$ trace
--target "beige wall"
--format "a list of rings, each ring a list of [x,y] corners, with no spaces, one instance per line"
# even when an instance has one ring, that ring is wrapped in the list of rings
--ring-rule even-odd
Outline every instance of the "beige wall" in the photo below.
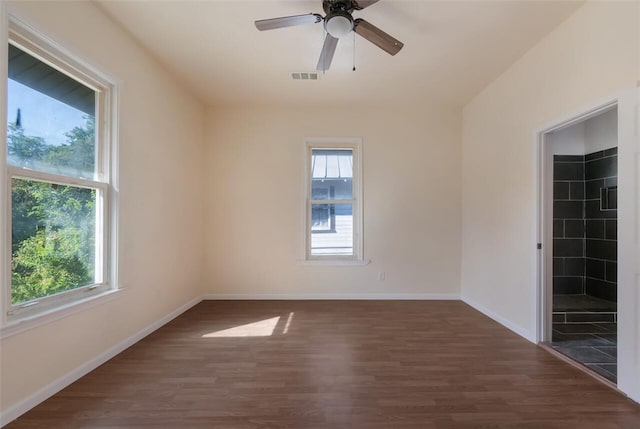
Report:
[[[632,86],[640,79],[638,23],[640,11],[637,3],[585,5],[466,106],[463,112],[439,106],[402,110],[362,108],[340,110],[312,109],[226,109],[207,112],[127,36],[92,5],[86,2],[52,3],[17,2],[10,5],[23,18],[83,58],[121,79],[120,120],[120,279],[127,291],[114,301],[2,340],[1,410],[8,409],[201,294],[309,296],[436,296],[460,294],[507,321],[522,332],[534,334],[535,208],[536,200],[534,131],[555,118],[562,117],[616,91]],[[303,257],[303,195],[304,137],[340,137],[363,137],[364,256],[372,262],[364,267],[303,266],[296,262]],[[378,272],[386,272],[386,280],[378,281]]]
[[[463,113],[462,270],[462,294],[466,298],[500,317],[529,338],[535,338],[536,202],[536,152],[534,134],[552,121],[560,120],[622,90],[635,87],[639,70],[639,2],[603,2],[586,4],[513,65],[465,107]]]
[[[113,301],[34,329],[3,339],[1,343],[1,407],[4,411],[133,335],[201,294],[204,207],[201,196],[203,171],[202,146],[204,126],[203,106],[179,88],[170,77],[121,30],[91,4],[84,2],[39,3],[19,2],[8,7],[33,26],[90,63],[120,79],[120,280],[126,291]]]
[[[611,148],[617,146],[618,138],[617,131],[617,109],[613,109],[588,120],[584,123],[584,136],[585,154],[591,153]]]
[[[437,107],[403,111],[356,107],[344,110],[310,109],[257,109],[211,110],[208,115],[207,191],[209,200],[207,255],[208,294],[310,296],[359,296],[417,294],[422,295],[459,294],[460,228],[460,110]],[[363,137],[364,258],[372,260],[369,265],[352,267],[302,266],[296,262],[303,258],[304,210],[304,137]],[[380,271],[386,272],[386,281],[377,280]]]

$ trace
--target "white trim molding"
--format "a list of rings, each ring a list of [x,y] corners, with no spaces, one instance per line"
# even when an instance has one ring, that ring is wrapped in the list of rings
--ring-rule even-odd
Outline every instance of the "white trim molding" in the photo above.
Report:
[[[4,426],[79,379],[125,350],[202,301],[202,297],[197,297],[186,303],[162,318],[141,330],[70,372],[60,377],[42,388],[33,394],[2,412],[0,416],[0,427]]]
[[[534,286],[531,292],[534,299],[535,309],[532,322],[535,327],[536,343],[549,341],[551,336],[552,280],[552,254],[550,250],[553,246],[552,231],[552,222],[549,221],[552,209],[552,183],[547,180],[553,168],[552,157],[547,138],[552,133],[576,125],[614,108],[618,107],[620,98],[624,96],[625,91],[600,99],[589,105],[584,105],[579,109],[547,123],[534,130],[532,136],[532,143],[535,177],[534,183],[535,189],[534,219],[536,219],[534,234],[534,242],[540,244],[542,248],[532,251],[532,262],[536,268]]]
[[[429,294],[400,293],[396,294],[377,294],[373,293],[355,294],[219,294],[213,293],[196,297],[155,322],[139,331],[77,368],[55,380],[23,400],[5,410],[0,416],[0,427],[6,425],[28,411],[125,350],[204,300],[216,300],[220,301],[239,300],[415,300],[448,300],[461,301],[499,323],[503,326],[531,342],[535,343],[535,334],[517,326],[488,309],[467,298],[455,293]]]
[[[323,293],[313,294],[249,294],[205,294],[202,300],[460,300],[460,294],[414,294],[410,293],[386,294],[370,294],[366,293],[360,294],[327,294]]]
[[[7,274],[11,270],[9,246],[4,244],[10,242],[11,238],[11,232],[6,221],[11,214],[8,205],[4,203],[9,200],[9,185],[6,173],[6,143],[2,143],[0,151],[0,200],[2,203],[0,210],[0,327],[5,324],[7,317],[5,310],[5,301],[10,299],[6,282],[10,280]],[[6,142],[7,130],[7,92],[8,67],[5,66],[8,55],[8,27],[9,21],[6,3],[4,0],[0,0],[0,56],[3,60],[0,70],[0,134],[2,141]]]
[[[61,307],[54,308],[44,313],[39,313],[28,318],[13,321],[0,328],[0,340],[52,322],[106,303],[122,296],[126,289],[121,288],[108,290],[99,295],[92,296],[80,301],[72,301]]]
[[[359,263],[346,265],[366,265],[363,254],[364,250],[363,241],[363,216],[362,155],[363,138],[359,137],[306,137],[304,141],[305,149],[304,172],[304,227],[304,261],[319,261],[328,260],[330,265],[340,265],[335,262],[341,260],[348,261],[355,261]],[[312,255],[312,208],[314,204],[343,205],[352,205],[352,254],[346,255],[334,254]],[[352,198],[333,200],[328,194],[326,198],[314,200],[312,195],[313,179],[312,164],[313,152],[317,149],[325,149],[350,150],[352,157]]]
[[[305,266],[317,266],[321,265],[326,266],[365,266],[371,263],[371,260],[365,259],[311,259],[309,260],[298,260],[296,265]]]
[[[2,174],[0,200],[7,202],[7,209],[0,212],[0,224],[3,229],[1,239],[0,263],[1,267],[0,286],[2,290],[0,326],[0,336],[4,337],[69,314],[70,304],[79,303],[82,310],[95,304],[87,305],[89,298],[96,298],[97,302],[103,302],[110,293],[118,289],[117,256],[117,203],[118,193],[113,184],[117,181],[117,168],[111,156],[117,154],[117,81],[86,62],[81,57],[70,53],[61,45],[7,10],[2,2],[3,31],[0,35],[3,51],[6,59],[8,43],[30,56],[36,61],[58,70],[61,74],[94,93],[95,141],[96,149],[94,174],[91,178],[68,175],[64,172],[54,173],[41,169],[23,168],[16,164],[9,165],[4,148],[0,161]],[[94,191],[95,212],[87,215],[95,222],[94,239],[93,277],[91,284],[39,297],[29,297],[18,303],[12,302],[11,236],[12,209],[11,204],[11,183],[14,179],[66,186]],[[3,124],[0,130],[6,136],[7,113],[6,108],[8,75],[6,68],[0,72],[3,83],[0,98],[4,100],[0,118]],[[61,311],[61,316],[51,316],[52,311]]]
[[[640,215],[639,211],[640,167],[640,140],[639,136],[640,110],[640,88],[632,87],[597,101],[535,130],[533,137],[533,145],[538,155],[536,159],[536,171],[537,200],[535,207],[537,243],[542,243],[542,252],[536,251],[535,261],[537,265],[535,284],[536,306],[534,315],[535,337],[537,342],[549,342],[551,335],[552,286],[551,281],[551,224],[543,219],[549,218],[550,202],[550,183],[544,183],[546,173],[545,168],[550,168],[550,151],[545,137],[550,133],[585,121],[617,106],[618,168],[618,241],[617,306],[618,320],[617,343],[618,389],[635,401],[640,401]],[[516,328],[504,323],[502,324],[517,332]]]
[[[68,373],[58,378],[23,400],[9,407],[0,414],[0,427],[4,426],[103,364],[204,300],[339,300],[460,300],[460,296],[456,294],[206,294],[191,300],[157,321],[139,331]]]
[[[532,343],[536,344],[537,343],[535,334],[513,323],[494,312],[472,300],[462,295],[461,300],[468,305],[515,333]]]

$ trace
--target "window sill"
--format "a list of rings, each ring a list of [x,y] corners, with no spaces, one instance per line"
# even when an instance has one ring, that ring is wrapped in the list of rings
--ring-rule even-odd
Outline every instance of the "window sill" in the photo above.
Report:
[[[40,314],[35,315],[25,318],[8,321],[0,330],[0,340],[52,322],[71,315],[111,301],[121,296],[125,289],[116,289],[107,291],[101,294],[80,301],[76,301]]]
[[[371,263],[371,261],[366,259],[363,260],[359,259],[311,259],[307,260],[297,260],[298,265],[305,266],[365,266]]]

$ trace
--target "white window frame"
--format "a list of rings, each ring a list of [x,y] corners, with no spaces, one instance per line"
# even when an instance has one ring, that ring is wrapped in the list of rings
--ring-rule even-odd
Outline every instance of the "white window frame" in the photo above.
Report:
[[[71,307],[86,308],[104,300],[106,296],[118,290],[117,257],[117,199],[118,194],[117,175],[117,87],[115,80],[82,61],[20,20],[8,14],[4,8],[0,12],[4,30],[0,37],[2,44],[0,55],[7,59],[9,43],[95,91],[96,95],[95,127],[96,139],[96,173],[93,179],[84,179],[21,168],[8,165],[6,156],[7,146],[7,92],[8,66],[2,66],[0,77],[3,81],[0,100],[0,132],[4,141],[0,157],[0,166],[3,170],[0,176],[0,199],[7,208],[0,213],[0,273],[1,305],[0,324],[2,337],[16,333],[50,320],[78,310]],[[96,190],[96,260],[95,283],[16,305],[11,304],[11,221],[12,217],[11,198],[11,183],[13,178],[31,180]]]
[[[366,265],[369,261],[363,259],[362,208],[362,138],[356,137],[333,138],[319,137],[305,138],[305,184],[304,261],[310,263],[337,265]],[[311,255],[312,218],[311,207],[315,203],[334,204],[352,204],[353,222],[353,255]],[[312,187],[312,153],[313,149],[324,149],[351,150],[353,158],[353,176],[352,180],[353,192],[353,200],[313,200],[311,195]]]

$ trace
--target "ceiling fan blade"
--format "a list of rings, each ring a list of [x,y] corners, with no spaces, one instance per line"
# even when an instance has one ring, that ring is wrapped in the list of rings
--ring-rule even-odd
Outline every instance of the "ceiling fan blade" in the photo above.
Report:
[[[310,13],[308,14],[268,19],[254,21],[256,28],[261,31],[306,24],[317,23],[322,21],[322,16],[318,14]]]
[[[398,53],[402,48],[404,44],[372,24],[362,19],[356,19],[354,22],[354,31],[362,37],[389,53],[389,54],[394,55]]]
[[[352,4],[355,10],[361,10],[372,5],[376,3],[380,0],[352,0]]]
[[[324,43],[323,47],[317,66],[317,71],[324,71],[328,70],[331,64],[336,48],[339,39],[333,37],[329,34],[327,34]]]

